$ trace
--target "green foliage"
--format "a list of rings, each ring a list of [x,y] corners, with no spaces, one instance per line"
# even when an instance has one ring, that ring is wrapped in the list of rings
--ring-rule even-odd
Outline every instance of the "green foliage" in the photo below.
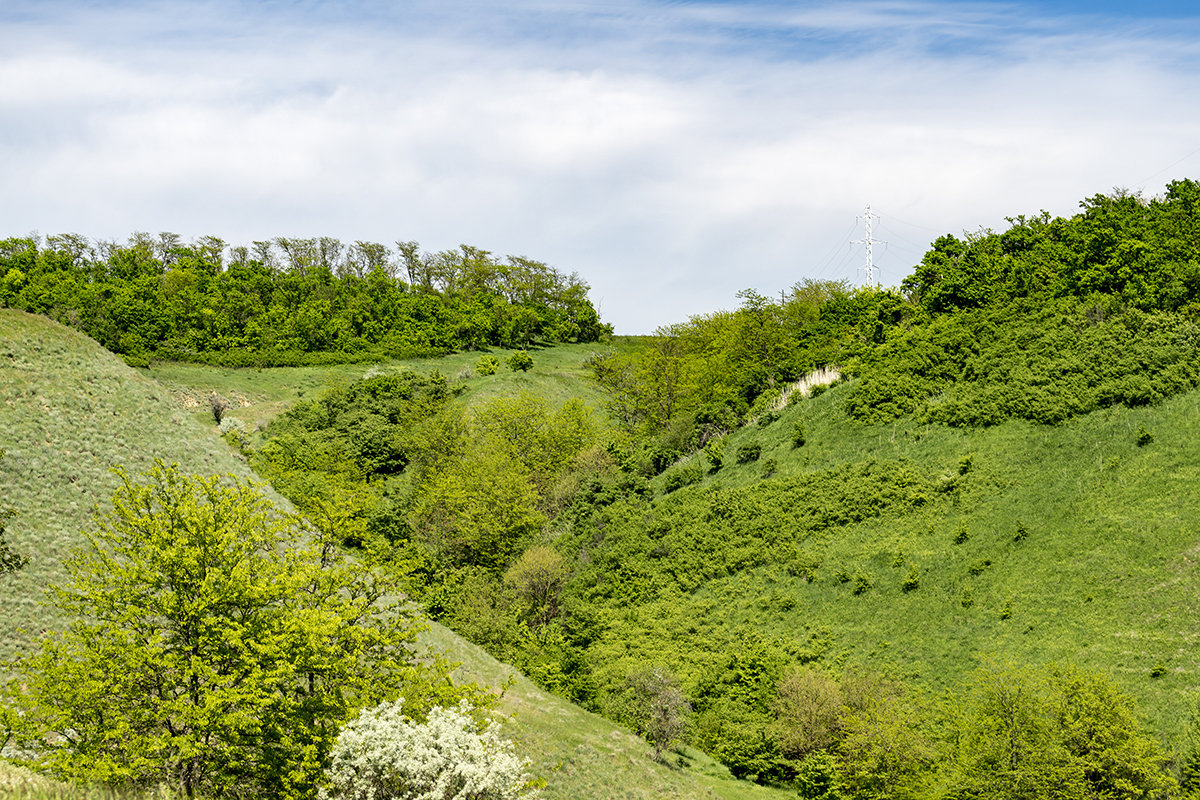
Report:
[[[803,422],[795,422],[792,428],[791,435],[791,445],[795,448],[802,447],[806,442],[806,429]]]
[[[533,359],[526,350],[518,350],[511,354],[507,360],[507,363],[511,370],[525,372],[529,370],[533,367]]]
[[[725,442],[724,437],[714,437],[704,446],[703,451],[709,465],[709,472],[714,473],[720,470],[723,465],[725,456]]]
[[[861,571],[857,571],[853,577],[853,595],[860,595],[870,590],[874,584],[873,576],[869,573]]]
[[[1153,434],[1147,431],[1144,426],[1139,426],[1137,433],[1136,441],[1137,447],[1143,447],[1153,442],[1154,438]]]
[[[806,800],[842,800],[845,796],[841,790],[842,781],[838,761],[834,755],[824,750],[820,750],[811,753],[798,764],[795,782],[800,797]]]
[[[478,375],[483,376],[488,376],[493,375],[499,370],[500,362],[496,357],[489,354],[481,355],[475,365],[475,370]]]
[[[168,232],[157,241],[138,233],[126,244],[96,247],[78,234],[0,241],[0,304],[53,317],[77,327],[136,366],[149,367],[149,359],[194,361],[225,366],[272,366],[373,361],[404,355],[423,355],[493,346],[526,347],[532,342],[594,342],[611,333],[587,298],[588,285],[543,263],[515,256],[502,260],[479,248],[464,246],[458,251],[420,253],[415,243],[401,242],[395,252],[383,244],[360,242],[347,246],[333,238],[283,238],[256,243],[252,252],[209,236],[187,245]]]
[[[262,493],[248,484],[186,475],[160,464],[140,484],[123,474],[110,511],[99,517],[88,544],[68,564],[70,582],[52,593],[57,609],[75,619],[67,632],[46,635],[39,650],[23,660],[19,701],[41,734],[38,761],[59,775],[114,784],[174,784],[187,795],[262,792],[285,797],[312,797],[339,723],[358,707],[404,692],[426,707],[461,694],[448,683],[445,665],[414,662],[409,646],[418,628],[403,611],[382,601],[391,589],[339,554],[331,530],[306,532],[298,522],[273,510]]]
[[[973,704],[961,724],[953,783],[955,795],[985,798],[1103,797],[1124,798],[1165,796],[1176,788],[1175,780],[1163,769],[1168,761],[1160,746],[1145,732],[1129,698],[1102,676],[1067,667],[1052,667],[1043,672],[1007,668],[987,670],[978,676]]]
[[[762,449],[761,444],[754,442],[750,442],[739,446],[737,453],[737,462],[740,464],[748,464],[758,460],[761,454]]]
[[[567,566],[559,553],[546,545],[536,545],[524,551],[505,573],[505,583],[511,586],[522,606],[521,614],[533,627],[543,627],[560,615],[561,594],[568,576]]]
[[[679,464],[668,469],[663,476],[663,493],[669,493],[677,490],[685,486],[700,482],[704,476],[704,469],[697,460],[683,464]]]
[[[468,452],[462,460],[447,466],[428,477],[423,483],[410,515],[411,524],[416,535],[444,565],[476,565],[494,569],[502,568],[541,527],[545,518],[537,509],[538,495],[527,472],[505,452],[494,447],[485,447]]]
[[[662,761],[664,752],[677,745],[687,728],[692,709],[680,687],[677,678],[663,667],[645,667],[628,674],[611,700],[610,712],[614,718],[628,726],[654,746],[654,760]]]

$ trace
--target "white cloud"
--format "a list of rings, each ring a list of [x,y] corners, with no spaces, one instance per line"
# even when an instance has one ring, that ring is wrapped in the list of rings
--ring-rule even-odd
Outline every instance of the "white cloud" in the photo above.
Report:
[[[848,228],[869,201],[893,239],[876,254],[887,283],[898,283],[936,233],[1003,225],[1004,215],[1032,212],[1072,213],[1079,198],[1151,177],[1160,182],[1200,168],[1200,154],[1157,174],[1200,146],[1200,109],[1191,41],[1146,27],[1084,27],[1013,17],[1009,6],[921,3],[834,4],[801,12],[769,6],[628,3],[622,5],[544,4],[454,16],[444,5],[360,6],[353,20],[332,21],[333,7],[172,3],[105,11],[60,4],[6,24],[16,45],[0,58],[0,150],[10,189],[0,203],[8,234],[73,230],[108,239],[143,230],[219,235],[240,242],[280,235],[335,235],[347,240],[417,239],[428,249],[471,243],[502,253],[524,254],[582,274],[619,332],[642,332],[695,313],[733,305],[735,291],[752,285],[770,293],[806,276],[854,279],[861,253],[850,250]]]

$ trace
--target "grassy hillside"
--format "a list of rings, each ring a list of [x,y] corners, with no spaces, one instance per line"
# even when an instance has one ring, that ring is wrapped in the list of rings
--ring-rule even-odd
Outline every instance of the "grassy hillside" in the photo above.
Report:
[[[932,692],[960,687],[971,671],[993,657],[1033,665],[1062,660],[1109,674],[1139,701],[1155,727],[1178,745],[1187,721],[1186,696],[1200,683],[1200,570],[1200,440],[1200,391],[1187,393],[1147,408],[1111,407],[1054,427],[1015,421],[984,429],[965,430],[904,420],[880,427],[853,423],[841,409],[851,386],[841,386],[792,406],[766,427],[749,426],[728,437],[725,468],[655,501],[654,506],[616,511],[628,519],[588,554],[604,564],[605,551],[618,552],[643,587],[678,569],[698,550],[706,563],[734,563],[683,591],[663,581],[655,599],[639,604],[615,588],[609,606],[611,627],[590,656],[616,673],[624,663],[645,659],[673,663],[693,684],[746,638],[758,635],[797,657],[830,666],[853,662],[882,668]],[[865,465],[874,465],[885,478],[894,464],[920,500],[909,505],[894,499],[851,524],[815,525],[807,505],[776,501],[800,480],[812,495],[837,488],[843,510],[888,487],[850,482]],[[737,567],[734,548],[747,528],[764,546],[744,568]],[[750,442],[762,447],[759,460],[738,465],[735,453]],[[792,433],[797,422],[807,431],[805,445],[793,447]],[[730,507],[753,509],[724,523],[719,519]]]
[[[177,462],[188,471],[249,476],[249,470],[213,432],[213,426],[198,424],[205,412],[187,411],[180,397],[204,398],[212,389],[253,399],[264,416],[290,392],[311,390],[329,379],[328,374],[301,370],[232,371],[174,368],[167,388],[153,380],[156,374],[133,370],[82,335],[41,318],[0,309],[0,446],[8,451],[0,466],[0,497],[18,510],[8,529],[12,545],[32,558],[24,571],[0,579],[0,657],[8,659],[42,629],[62,622],[47,618],[38,603],[42,588],[62,577],[60,558],[79,542],[78,532],[90,524],[92,508],[107,502],[117,484],[109,468],[120,464],[132,473],[148,468],[155,458]],[[625,730],[543,692],[506,666],[437,625],[427,635],[431,645],[448,650],[465,678],[499,686],[511,680],[500,709],[513,717],[506,732],[533,761],[533,771],[547,780],[547,798],[597,797],[632,798],[682,797],[767,798],[791,795],[731,780],[720,766],[695,752],[684,769],[662,767],[649,759],[649,746]],[[570,378],[555,374],[552,365],[569,375],[584,357],[578,347],[536,354],[533,372],[473,379],[477,392],[508,391],[527,382],[544,392]],[[0,790],[25,784],[18,773],[0,764]],[[30,788],[33,796],[73,796],[60,787],[39,783]],[[455,367],[453,360],[440,366],[444,370]]]
[[[460,381],[468,387],[462,401],[474,403],[498,396],[508,396],[524,391],[535,393],[558,405],[574,396],[593,406],[599,406],[603,399],[600,390],[587,380],[584,362],[592,353],[629,351],[637,347],[638,337],[614,337],[613,341],[602,344],[575,344],[529,350],[535,365],[527,372],[514,372],[504,362],[513,351],[495,350],[485,353],[501,360],[501,369],[491,376],[479,375],[475,367],[484,352],[457,353],[436,359],[397,360],[374,366],[358,364],[311,367],[250,368],[238,369],[174,362],[155,363],[148,374],[172,393],[177,402],[190,409],[198,420],[211,421],[208,399],[214,392],[231,403],[229,414],[253,425],[264,424],[298,400],[315,396],[324,387],[362,377],[368,371],[385,372],[408,368],[424,371],[436,369],[452,381]]]

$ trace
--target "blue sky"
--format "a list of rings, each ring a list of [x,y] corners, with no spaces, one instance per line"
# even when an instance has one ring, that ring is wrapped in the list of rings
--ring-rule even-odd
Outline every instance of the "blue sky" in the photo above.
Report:
[[[805,278],[861,280],[864,208],[877,214],[875,260],[884,284],[897,285],[938,234],[1006,226],[1005,217],[1023,213],[1073,214],[1080,199],[1118,186],[1157,195],[1170,179],[1200,175],[1200,15],[1182,3],[984,2],[568,2],[561,0],[358,2],[227,1],[87,2],[6,0],[0,7],[0,159],[7,189],[0,201],[3,235],[72,232],[121,240],[134,231],[173,231],[190,238],[213,233],[235,244],[277,236],[333,235],[348,241],[416,240],[429,250],[468,244],[545,261],[586,278],[604,317],[624,333],[648,332],[660,325],[732,305],[742,287],[773,293]]]

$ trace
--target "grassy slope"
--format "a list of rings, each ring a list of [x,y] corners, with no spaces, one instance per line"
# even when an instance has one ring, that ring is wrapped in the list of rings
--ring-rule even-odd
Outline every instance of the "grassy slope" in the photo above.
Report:
[[[340,372],[355,378],[364,370],[361,366],[331,370],[231,371],[171,366],[170,390],[153,381],[155,374],[135,371],[82,335],[41,318],[0,309],[0,446],[9,452],[0,464],[0,496],[19,510],[8,529],[13,546],[33,557],[23,572],[0,579],[0,658],[9,658],[43,628],[55,624],[38,604],[40,588],[61,577],[60,558],[80,541],[78,531],[89,526],[93,507],[106,503],[117,483],[109,468],[119,464],[132,473],[148,468],[156,458],[177,462],[190,472],[250,475],[248,468],[197,418],[207,412],[186,411],[180,404],[180,391],[202,399],[211,389],[256,398],[265,414],[289,392],[313,390]],[[718,765],[700,756],[686,770],[668,769],[649,760],[649,747],[626,731],[543,692],[521,676],[438,625],[429,632],[430,644],[448,650],[466,678],[498,686],[513,680],[502,701],[502,710],[515,716],[506,729],[533,761],[533,772],[546,778],[548,798],[602,797],[651,798],[665,797],[764,798],[791,796],[727,779]],[[524,384],[555,397],[546,387],[561,386],[586,355],[587,347],[534,354],[541,366],[528,375],[508,373],[473,380],[473,393],[506,392]],[[0,789],[17,780],[17,772],[0,764]],[[458,356],[441,363],[444,372],[466,357]],[[38,796],[58,793],[48,786]]]
[[[585,379],[584,360],[594,352],[636,347],[636,337],[617,337],[612,343],[564,345],[552,348],[530,350],[535,366],[528,372],[513,372],[504,362],[513,351],[496,350],[491,353],[503,363],[500,370],[492,376],[476,376],[474,368],[482,353],[457,353],[435,360],[401,360],[374,367],[362,364],[268,369],[233,369],[181,363],[156,363],[150,374],[171,392],[177,401],[192,409],[198,420],[211,420],[208,398],[214,392],[232,402],[229,414],[251,425],[263,424],[301,398],[311,398],[333,382],[353,380],[372,370],[385,372],[408,368],[424,371],[437,369],[453,381],[461,381],[468,387],[464,400],[471,403],[527,391],[543,396],[556,405],[576,396],[595,408],[603,401],[599,390]]]
[[[731,435],[727,455],[751,439],[763,445],[762,459],[756,464],[727,466],[703,485],[744,486],[763,480],[764,462],[774,458],[780,477],[870,458],[909,458],[931,475],[953,475],[967,455],[973,462],[958,499],[937,500],[915,513],[890,515],[839,529],[810,547],[823,558],[812,583],[771,566],[716,579],[683,599],[641,609],[634,622],[614,638],[611,652],[653,655],[674,633],[693,629],[689,637],[715,652],[752,629],[802,646],[812,634],[829,643],[827,662],[848,660],[886,666],[931,691],[954,686],[972,670],[995,657],[1034,664],[1065,660],[1106,672],[1137,698],[1156,729],[1177,744],[1187,720],[1185,696],[1200,680],[1200,439],[1200,392],[1191,392],[1155,407],[1106,409],[1053,428],[1015,421],[986,430],[965,431],[904,421],[892,426],[870,427],[849,423],[840,408],[844,387],[800,403],[764,429],[750,427]],[[835,578],[838,571],[869,573],[875,585],[860,596]],[[787,437],[796,421],[806,424],[807,444],[794,450]],[[907,593],[900,588],[911,563],[920,569],[920,588]],[[1136,444],[1140,427],[1156,438],[1143,448]],[[1024,541],[1013,541],[1019,523],[1029,531]],[[970,538],[954,544],[961,525]]]

